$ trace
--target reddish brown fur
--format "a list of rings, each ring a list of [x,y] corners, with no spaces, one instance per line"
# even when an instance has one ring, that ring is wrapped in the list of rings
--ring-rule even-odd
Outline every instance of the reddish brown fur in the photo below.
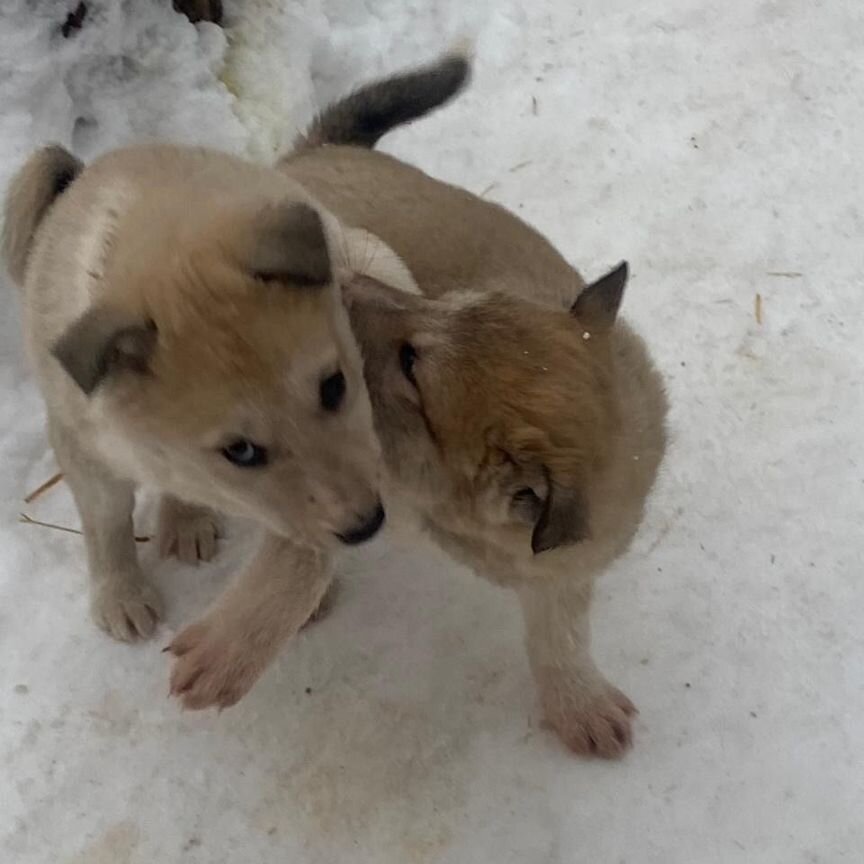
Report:
[[[554,314],[498,294],[461,311],[454,317],[459,326],[450,330],[453,349],[438,356],[435,374],[448,383],[425,408],[445,448],[479,465],[494,462],[496,451],[504,450],[513,457],[545,466],[565,485],[578,485],[607,461],[615,418],[608,364],[608,346],[600,335],[590,349],[576,335],[578,328],[572,317],[564,311]]]

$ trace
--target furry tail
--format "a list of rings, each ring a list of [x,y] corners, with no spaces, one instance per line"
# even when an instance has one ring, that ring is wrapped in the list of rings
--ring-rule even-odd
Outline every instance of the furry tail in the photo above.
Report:
[[[396,126],[415,120],[447,102],[462,89],[470,77],[471,63],[466,50],[446,55],[432,64],[368,84],[330,106],[317,116],[306,133],[300,136],[293,147],[295,152],[328,144],[349,145],[372,148],[382,136]]]
[[[43,148],[32,155],[13,179],[8,189],[5,202],[2,244],[2,255],[12,279],[19,284],[23,283],[28,258],[36,231],[52,203],[83,170],[83,163],[62,147],[54,145]]]

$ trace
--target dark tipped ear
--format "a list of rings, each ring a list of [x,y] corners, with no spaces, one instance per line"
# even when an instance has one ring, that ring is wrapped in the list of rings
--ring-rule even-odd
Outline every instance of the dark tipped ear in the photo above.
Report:
[[[550,480],[548,494],[540,516],[535,526],[532,537],[532,550],[536,554],[562,546],[575,544],[590,537],[588,504],[579,490],[563,487]]]
[[[614,323],[622,300],[629,273],[628,263],[624,261],[604,276],[587,286],[579,295],[571,308],[571,312],[585,328],[599,332],[610,329]]]
[[[52,353],[85,394],[90,395],[108,374],[124,369],[142,373],[147,372],[157,337],[156,327],[152,322],[144,325],[131,324],[116,310],[93,307],[73,323],[53,347]]]
[[[259,213],[253,225],[254,236],[249,266],[258,277],[268,281],[273,280],[284,281],[306,286],[321,286],[331,281],[331,268],[325,233],[320,216],[312,207],[301,203],[291,202],[271,206]]]

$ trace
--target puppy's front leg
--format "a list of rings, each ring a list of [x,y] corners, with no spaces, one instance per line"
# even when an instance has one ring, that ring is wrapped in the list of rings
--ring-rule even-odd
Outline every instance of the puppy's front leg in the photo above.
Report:
[[[608,758],[620,757],[632,745],[631,718],[637,710],[627,697],[609,683],[597,669],[590,653],[589,611],[592,591],[591,581],[574,578],[549,577],[519,588],[526,628],[527,649],[547,721],[569,748],[580,754],[593,754]]]
[[[202,619],[183,630],[167,648],[177,658],[171,676],[171,693],[180,697],[185,708],[200,709],[215,706],[222,708],[233,705],[246,694],[278,652],[283,643],[300,629],[318,608],[331,581],[331,573],[327,554],[321,550],[298,546],[281,537],[266,534],[261,546],[245,572],[221,595],[216,604]]]
[[[49,437],[66,481],[72,492],[80,515],[89,563],[91,609],[95,622],[117,640],[127,641],[152,636],[161,613],[162,605],[159,594],[142,573],[138,561],[133,532],[134,488],[130,482],[119,478],[81,446],[75,432],[55,420],[49,420]]]

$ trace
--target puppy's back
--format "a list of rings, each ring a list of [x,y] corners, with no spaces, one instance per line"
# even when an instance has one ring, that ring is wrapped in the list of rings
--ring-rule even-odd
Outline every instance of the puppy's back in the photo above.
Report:
[[[358,147],[330,146],[297,153],[278,164],[281,171],[296,181],[346,224],[362,226],[390,246],[409,266],[424,295],[435,297],[453,290],[503,291],[558,308],[567,308],[585,285],[572,267],[540,233],[503,207],[482,199],[467,190],[442,182],[386,154]]]

